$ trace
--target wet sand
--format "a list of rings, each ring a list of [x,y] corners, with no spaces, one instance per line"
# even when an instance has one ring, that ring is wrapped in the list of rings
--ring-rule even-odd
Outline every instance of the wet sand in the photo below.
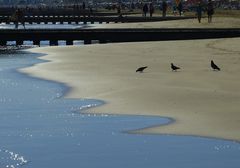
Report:
[[[240,70],[240,50],[239,46],[240,42],[240,38],[231,38],[227,39],[194,40],[180,41],[149,42],[133,43],[101,44],[92,45],[63,47],[50,47],[31,49],[31,52],[45,53],[49,55],[40,58],[51,62],[41,63],[29,68],[23,69],[21,71],[37,77],[61,82],[71,87],[71,89],[66,95],[66,97],[73,98],[91,98],[104,100],[106,104],[96,108],[90,108],[87,112],[96,113],[123,114],[146,115],[153,115],[173,118],[174,122],[168,125],[151,127],[143,130],[137,130],[136,133],[171,134],[202,136],[227,139],[232,140],[240,140],[240,136],[239,132],[240,124],[239,120],[240,116],[240,78],[239,74]],[[214,60],[219,65],[222,70],[220,72],[214,71],[210,68],[210,60]],[[171,61],[182,68],[177,72],[172,72],[170,68]],[[135,70],[140,66],[149,66],[144,73],[136,73]]]

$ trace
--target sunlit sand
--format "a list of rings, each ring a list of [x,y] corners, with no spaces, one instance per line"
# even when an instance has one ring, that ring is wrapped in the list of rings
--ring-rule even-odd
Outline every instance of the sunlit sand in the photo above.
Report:
[[[66,97],[73,98],[88,98],[101,99],[107,103],[99,107],[89,109],[88,112],[95,113],[125,114],[148,115],[153,115],[173,118],[174,122],[168,125],[162,126],[156,126],[142,130],[134,131],[138,133],[157,133],[202,136],[235,140],[240,140],[239,128],[240,108],[240,78],[239,74],[240,70],[240,50],[239,46],[240,42],[240,38],[230,38],[226,39],[191,40],[183,41],[172,41],[129,43],[101,44],[80,46],[60,47],[51,47],[30,49],[33,52],[46,53],[47,55],[40,58],[51,62],[41,63],[29,68],[23,69],[21,71],[37,77],[61,82],[71,87],[71,90],[67,93]],[[210,66],[211,59],[221,68],[221,71],[213,71]],[[176,72],[171,72],[170,63],[174,63],[182,68]],[[136,69],[141,66],[148,66],[143,73],[135,73]]]

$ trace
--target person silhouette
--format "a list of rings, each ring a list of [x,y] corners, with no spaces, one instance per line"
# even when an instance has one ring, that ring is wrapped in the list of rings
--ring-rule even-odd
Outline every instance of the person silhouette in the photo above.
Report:
[[[152,1],[149,5],[149,10],[150,16],[151,18],[154,12],[154,7]]]
[[[143,16],[146,17],[148,10],[148,5],[145,3],[142,10],[143,10]]]
[[[178,8],[179,13],[180,17],[182,15],[183,7],[182,2],[180,1],[177,8]]]
[[[202,13],[202,5],[200,1],[199,1],[196,9],[197,19],[198,17],[198,22],[201,23]]]
[[[207,8],[208,22],[209,23],[213,22],[212,21],[212,16],[214,13],[214,9],[212,0],[208,0]]]
[[[25,25],[24,16],[23,12],[19,9],[17,9],[14,15],[15,15],[15,28],[18,29],[18,27],[19,21],[23,26],[25,30]]]
[[[166,17],[167,6],[167,2],[164,0],[162,3],[162,16],[165,17]]]

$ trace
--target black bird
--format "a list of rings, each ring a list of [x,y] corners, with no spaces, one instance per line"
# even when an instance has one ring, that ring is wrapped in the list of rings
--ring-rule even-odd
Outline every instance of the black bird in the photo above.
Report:
[[[211,61],[211,66],[213,70],[217,70],[220,71],[220,69],[213,61],[212,59]]]
[[[171,62],[171,67],[172,71],[176,71],[181,68],[176,66],[172,63]]]
[[[144,70],[145,69],[149,66],[143,66],[145,67],[140,67],[135,71],[138,72],[142,73]]]

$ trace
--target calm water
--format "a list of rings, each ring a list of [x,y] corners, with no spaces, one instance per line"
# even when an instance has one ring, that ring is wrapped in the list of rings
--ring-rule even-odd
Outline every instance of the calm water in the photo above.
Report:
[[[73,167],[94,168],[101,167],[110,168],[114,167],[119,168],[127,167],[132,168],[204,168],[239,168],[240,162],[240,144],[234,142],[196,137],[184,136],[156,135],[139,135],[127,134],[126,131],[156,125],[164,124],[169,122],[167,118],[153,117],[133,116],[81,114],[82,109],[89,108],[104,104],[104,102],[99,100],[77,99],[66,99],[62,98],[63,94],[69,89],[62,84],[30,77],[17,72],[17,68],[29,66],[41,62],[37,59],[38,55],[19,51],[7,54],[0,54],[0,168],[14,167],[33,168],[60,168]],[[0,29],[5,28],[12,28],[14,25],[0,25]],[[39,28],[39,25],[32,25],[27,25],[27,28]],[[80,25],[65,25],[69,28],[75,28]],[[57,28],[59,25],[47,25],[53,28]],[[40,25],[45,29],[45,25]],[[63,28],[61,24],[59,27]]]

